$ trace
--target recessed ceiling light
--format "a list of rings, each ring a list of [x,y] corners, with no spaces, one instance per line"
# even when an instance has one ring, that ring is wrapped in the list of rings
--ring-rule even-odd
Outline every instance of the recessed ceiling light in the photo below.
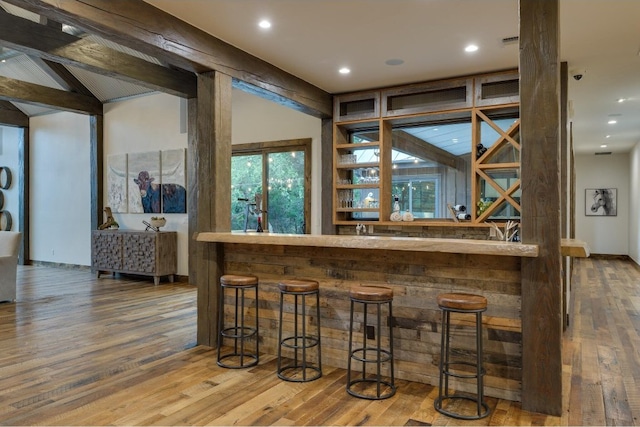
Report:
[[[271,22],[265,19],[261,20],[258,25],[260,26],[258,27],[264,28],[262,29],[267,29],[271,27]]]
[[[474,52],[478,50],[478,46],[473,44],[469,44],[471,45],[466,46],[464,50],[466,51],[464,52]]]
[[[607,146],[607,144],[603,144],[599,146],[602,148],[606,148]]]
[[[612,136],[610,135],[606,135],[606,138],[610,138]]]
[[[623,103],[625,100],[624,98],[620,98],[616,101],[619,103]]]
[[[615,124],[618,122],[615,120],[610,120],[609,119],[608,124]]]
[[[348,74],[352,71],[350,69],[346,67],[343,67],[339,69],[339,73],[344,74]]]
[[[395,58],[397,59],[389,59],[385,61],[385,64],[392,66],[402,65],[404,62],[404,60]]]

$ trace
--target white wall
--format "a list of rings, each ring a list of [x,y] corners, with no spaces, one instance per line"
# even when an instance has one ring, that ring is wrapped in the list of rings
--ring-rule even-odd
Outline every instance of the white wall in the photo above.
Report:
[[[180,98],[162,94],[154,94],[123,101],[107,104],[104,109],[105,161],[110,154],[117,154],[183,148],[187,148],[187,133],[180,133]],[[255,96],[234,89],[232,101],[232,140],[233,144],[300,138],[312,138],[312,158],[319,162],[320,158],[320,146],[321,120],[306,115]],[[167,220],[167,224],[162,230],[178,232],[178,275],[188,275],[188,214],[163,214]],[[122,229],[144,230],[145,226],[141,220],[150,220],[151,214],[113,214]],[[320,167],[314,165],[312,180],[312,210],[319,210],[320,198]],[[312,232],[320,233],[320,216],[315,214],[312,218]],[[104,202],[106,206],[108,198],[105,175]]]
[[[20,226],[19,221],[19,181],[18,177],[19,167],[19,140],[22,133],[22,129],[11,127],[0,126],[0,166],[9,168],[12,175],[12,183],[9,189],[0,189],[4,197],[4,206],[0,209],[10,213],[12,220],[12,226],[10,231],[18,231]]]
[[[630,196],[629,200],[630,204],[629,209],[629,256],[638,264],[640,264],[640,143],[639,141],[631,152],[629,157],[630,163]]]
[[[89,145],[90,135],[89,116],[64,112],[30,118],[30,256],[32,260],[81,265],[90,265],[91,206],[90,201],[90,154]]]
[[[321,120],[238,90],[233,90],[232,144],[304,138],[312,138],[312,150],[311,211],[311,234],[321,234],[321,220],[320,215],[321,207]]]
[[[576,238],[588,243],[591,253],[598,254],[629,255],[629,230],[630,186],[631,178],[628,154],[615,154],[610,156],[582,155],[575,156],[576,178]],[[617,188],[617,216],[585,216],[585,188]]]
[[[151,95],[143,96],[104,105],[104,154],[105,168],[103,205],[108,206],[107,172],[106,163],[109,155],[187,148],[187,132],[181,133],[180,124],[180,98],[165,94],[156,93]],[[161,214],[168,220],[162,231],[178,231],[178,275],[188,275],[188,214]],[[113,213],[121,229],[136,230],[145,230],[146,226],[141,221],[149,221],[153,214],[145,213]]]
[[[31,191],[30,205],[31,235],[31,260],[90,266],[91,217],[90,206],[90,134],[89,117],[71,113],[57,113],[31,118],[30,126],[31,161],[30,166]],[[158,93],[104,105],[104,155],[105,163],[108,155],[180,148],[187,148],[187,132],[181,133],[181,100],[176,97]],[[320,159],[321,120],[306,115],[234,89],[233,96],[233,143],[241,143],[303,138],[312,138],[312,157],[317,165]],[[187,214],[163,214],[167,219],[166,231],[178,231],[178,275],[188,275],[188,239]],[[18,129],[2,128],[3,152],[0,156],[1,165],[14,163],[17,172],[17,147]],[[117,214],[115,216],[122,229],[144,230],[143,220],[150,220],[150,214]],[[312,210],[319,212],[321,167],[314,165],[312,175]],[[312,216],[312,232],[320,233],[320,219],[318,214]],[[17,197],[9,206],[16,211],[14,221],[17,216]],[[108,203],[105,174],[104,205]],[[18,191],[15,179],[11,190]]]

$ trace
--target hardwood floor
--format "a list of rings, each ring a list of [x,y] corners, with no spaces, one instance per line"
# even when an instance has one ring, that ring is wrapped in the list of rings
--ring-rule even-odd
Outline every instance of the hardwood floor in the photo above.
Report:
[[[104,277],[98,280],[90,272],[40,267],[24,267],[19,270],[18,303],[0,303],[0,425],[548,425],[638,425],[640,420],[640,268],[629,261],[578,259],[575,268],[573,317],[564,341],[564,412],[560,418],[522,411],[519,403],[489,398],[492,415],[476,422],[459,421],[437,414],[432,405],[438,389],[424,384],[398,381],[398,393],[393,398],[375,402],[354,398],[345,393],[345,370],[325,367],[322,379],[306,384],[284,382],[275,377],[275,358],[262,356],[259,366],[246,370],[228,370],[217,367],[213,349],[196,345],[196,289],[190,285],[163,283],[155,287],[152,281]]]

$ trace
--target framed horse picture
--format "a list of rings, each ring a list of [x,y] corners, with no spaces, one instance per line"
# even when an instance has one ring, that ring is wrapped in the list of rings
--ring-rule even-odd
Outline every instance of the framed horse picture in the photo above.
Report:
[[[585,191],[585,216],[617,216],[617,189],[613,188],[587,188]]]

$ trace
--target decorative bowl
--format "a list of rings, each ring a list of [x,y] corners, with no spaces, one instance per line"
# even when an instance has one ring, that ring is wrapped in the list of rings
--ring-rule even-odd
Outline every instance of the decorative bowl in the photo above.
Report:
[[[166,219],[162,218],[160,219],[151,219],[150,223],[152,227],[158,228],[162,227],[166,225]]]

